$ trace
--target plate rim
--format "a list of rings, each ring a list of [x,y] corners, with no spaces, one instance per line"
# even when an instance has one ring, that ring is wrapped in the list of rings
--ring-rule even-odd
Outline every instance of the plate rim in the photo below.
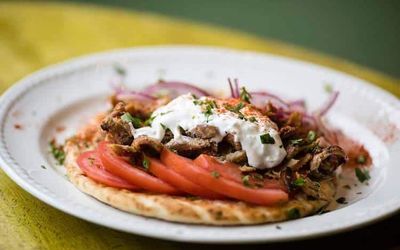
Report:
[[[242,56],[249,56],[277,58],[298,62],[307,66],[320,67],[348,77],[355,78],[364,86],[379,94],[379,98],[384,100],[389,103],[400,108],[400,103],[394,95],[376,86],[365,80],[341,71],[314,63],[293,58],[273,54],[244,50],[233,49],[213,46],[197,46],[176,45],[172,46],[146,46],[118,49],[89,54],[66,60],[43,68],[30,74],[18,81],[6,90],[0,97],[0,119],[3,124],[10,111],[8,109],[20,97],[31,88],[40,84],[40,79],[59,74],[74,68],[78,69],[85,65],[89,65],[99,59],[115,58],[156,49],[161,50],[195,50],[203,52],[214,52],[234,54]],[[369,224],[388,217],[400,211],[400,204],[391,208],[393,210],[382,212],[360,222],[345,227],[333,229],[325,229],[317,233],[309,235],[303,233],[295,236],[274,237],[263,239],[254,239],[248,238],[247,240],[239,239],[223,240],[225,239],[193,239],[173,234],[160,236],[149,233],[144,233],[138,230],[134,232],[128,230],[124,230],[114,225],[100,221],[94,218],[88,218],[79,212],[71,211],[57,200],[55,200],[28,183],[25,179],[16,173],[10,165],[15,165],[11,156],[6,157],[1,149],[6,148],[3,130],[0,143],[0,166],[7,175],[18,185],[35,197],[49,205],[68,214],[90,222],[117,230],[144,236],[183,242],[214,243],[226,244],[233,243],[244,243],[273,242],[286,240],[307,239],[335,233],[343,232]]]

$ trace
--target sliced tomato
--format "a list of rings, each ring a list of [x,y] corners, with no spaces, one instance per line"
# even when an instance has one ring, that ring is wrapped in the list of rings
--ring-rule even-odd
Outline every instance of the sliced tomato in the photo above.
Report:
[[[77,164],[85,174],[90,178],[100,183],[111,187],[128,189],[132,190],[136,190],[140,189],[136,186],[119,177],[112,174],[106,170],[99,159],[96,151],[87,151],[79,156],[77,159]]]
[[[220,199],[224,198],[224,196],[207,189],[189,180],[176,172],[156,159],[148,157],[150,165],[149,166],[149,172],[166,182],[183,191],[188,194],[207,198],[214,199]]]
[[[98,147],[98,151],[100,159],[104,166],[106,170],[128,181],[133,184],[146,190],[152,192],[166,194],[178,194],[182,193],[177,189],[169,184],[150,174],[127,162],[121,157],[117,156],[111,149],[109,149],[106,142],[101,142]]]
[[[256,189],[247,187],[242,184],[222,176],[216,175],[214,172],[207,168],[203,168],[204,163],[201,161],[195,161],[185,158],[165,149],[161,154],[161,160],[164,164],[169,166],[178,173],[182,175],[191,181],[203,187],[205,187],[213,191],[224,195],[233,198],[251,203],[262,205],[275,205],[288,201],[288,194],[280,189],[272,189],[262,188]]]
[[[238,165],[231,163],[222,163],[213,157],[205,154],[202,154],[196,158],[194,162],[210,172],[215,171],[223,177],[238,183],[243,183],[243,179],[245,176],[240,170]],[[250,187],[265,188],[270,188],[281,189],[285,191],[285,186],[281,185],[279,181],[267,179],[256,173],[248,173],[248,178],[246,181]]]

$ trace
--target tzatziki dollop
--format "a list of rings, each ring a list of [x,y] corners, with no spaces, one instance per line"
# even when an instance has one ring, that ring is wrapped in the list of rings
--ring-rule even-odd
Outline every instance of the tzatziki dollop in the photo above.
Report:
[[[195,98],[191,93],[177,97],[166,105],[159,108],[153,112],[151,126],[141,128],[134,130],[134,137],[145,135],[160,141],[164,138],[166,129],[170,129],[174,137],[174,140],[178,141],[182,139],[182,135],[181,130],[189,131],[199,125],[205,124],[218,127],[218,134],[210,139],[218,143],[229,133],[233,135],[235,142],[240,142],[243,149],[246,153],[249,165],[259,169],[271,168],[277,166],[285,157],[286,153],[279,135],[277,126],[267,117],[260,114],[260,112],[250,105],[237,99],[221,99],[210,97]]]

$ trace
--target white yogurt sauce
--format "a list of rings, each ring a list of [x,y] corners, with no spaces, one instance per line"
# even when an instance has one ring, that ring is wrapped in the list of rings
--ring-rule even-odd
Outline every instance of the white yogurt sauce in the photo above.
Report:
[[[190,130],[201,124],[206,124],[214,126],[218,128],[219,134],[211,140],[219,143],[227,133],[233,134],[236,142],[240,142],[243,150],[245,151],[250,165],[259,169],[271,168],[278,165],[286,156],[286,152],[284,148],[275,124],[266,117],[252,114],[249,116],[245,114],[245,118],[254,117],[257,121],[246,119],[240,119],[238,114],[230,111],[218,104],[218,108],[213,108],[207,115],[205,111],[206,105],[200,103],[215,100],[210,97],[204,97],[196,99],[190,94],[186,94],[178,97],[170,102],[166,105],[159,108],[152,114],[154,118],[150,127],[142,127],[134,131],[134,136],[146,135],[160,141],[163,139],[166,129],[169,128],[173,134],[176,141],[182,138],[180,127],[186,130]],[[263,144],[260,138],[263,134],[268,134],[276,141],[272,144]]]

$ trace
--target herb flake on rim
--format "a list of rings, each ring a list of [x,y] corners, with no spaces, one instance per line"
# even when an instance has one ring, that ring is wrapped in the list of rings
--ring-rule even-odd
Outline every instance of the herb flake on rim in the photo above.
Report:
[[[327,93],[332,93],[333,92],[333,88],[331,84],[325,84],[324,89]]]
[[[262,144],[275,144],[275,140],[269,133],[265,133],[267,134],[260,135],[260,139]]]
[[[116,73],[121,76],[125,76],[126,75],[126,71],[122,66],[118,64],[114,64],[113,67]]]

